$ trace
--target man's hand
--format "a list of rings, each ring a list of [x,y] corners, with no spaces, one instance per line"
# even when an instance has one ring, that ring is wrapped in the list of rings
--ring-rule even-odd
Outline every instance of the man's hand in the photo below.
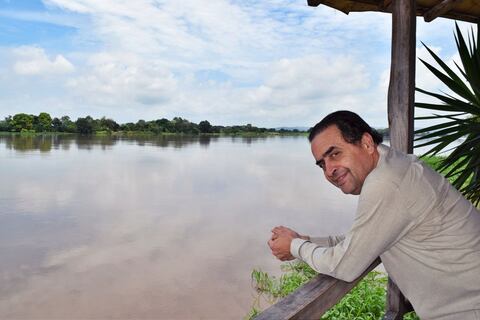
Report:
[[[293,239],[296,238],[308,239],[308,236],[301,236],[296,232],[286,227],[282,226],[279,226],[272,229],[272,235],[268,243],[273,255],[282,261],[292,260],[296,258],[290,254],[290,246]]]

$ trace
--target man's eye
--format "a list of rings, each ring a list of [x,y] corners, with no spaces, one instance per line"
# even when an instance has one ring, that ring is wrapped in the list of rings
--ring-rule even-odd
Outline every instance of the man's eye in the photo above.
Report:
[[[338,156],[340,152],[335,152],[330,155],[334,158]]]

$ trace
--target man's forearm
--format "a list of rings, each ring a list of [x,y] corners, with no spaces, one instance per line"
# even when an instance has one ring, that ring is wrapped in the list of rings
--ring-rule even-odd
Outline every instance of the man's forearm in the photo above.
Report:
[[[320,246],[321,247],[332,247],[336,245],[345,239],[345,235],[333,235],[335,236],[317,237],[309,237],[305,240],[308,240]]]

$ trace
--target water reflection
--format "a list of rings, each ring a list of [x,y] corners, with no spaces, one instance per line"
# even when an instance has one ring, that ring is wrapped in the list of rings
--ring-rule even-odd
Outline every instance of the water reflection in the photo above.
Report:
[[[255,142],[264,142],[273,139],[279,139],[282,137],[273,137],[269,136],[257,137],[229,137],[207,136],[167,135],[147,135],[119,136],[109,135],[103,136],[61,135],[50,134],[44,135],[0,134],[0,145],[4,144],[7,149],[22,152],[38,151],[42,153],[47,153],[53,150],[68,150],[73,146],[80,150],[91,150],[98,148],[105,151],[121,142],[127,143],[139,146],[153,146],[165,148],[182,148],[191,145],[199,145],[203,147],[208,147],[211,143],[215,143],[221,139],[230,141],[232,143],[238,143],[250,145]],[[413,149],[416,155],[420,155],[431,149],[431,146],[427,146]],[[453,142],[449,148],[440,155],[447,155],[451,152],[451,148],[458,146],[463,140],[458,140]],[[302,137],[290,137],[294,139],[305,139]],[[389,145],[391,141],[387,140],[383,143]]]
[[[221,137],[213,136],[193,136],[171,135],[163,135],[155,136],[151,135],[121,136],[113,136],[109,135],[103,136],[61,135],[54,135],[50,134],[44,135],[0,134],[0,144],[4,144],[7,149],[23,152],[34,151],[49,152],[53,149],[69,150],[72,145],[81,150],[91,150],[96,147],[100,147],[101,150],[108,150],[120,142],[126,142],[140,146],[151,145],[159,147],[166,147],[180,148],[195,144],[207,147],[213,142],[217,141]],[[264,141],[273,137],[228,137],[232,143],[237,143],[250,144],[255,141]]]
[[[291,226],[299,231],[316,235],[336,233],[346,231],[352,219],[356,198],[343,195],[325,182],[321,173],[315,166],[305,137],[236,138],[224,137],[139,137],[134,138],[57,136],[33,137],[3,136],[0,140],[0,215],[0,318],[9,319],[133,318],[138,319],[240,319],[248,312],[254,300],[249,276],[254,267],[279,274],[279,263],[272,258],[266,243],[271,227],[282,224]]]

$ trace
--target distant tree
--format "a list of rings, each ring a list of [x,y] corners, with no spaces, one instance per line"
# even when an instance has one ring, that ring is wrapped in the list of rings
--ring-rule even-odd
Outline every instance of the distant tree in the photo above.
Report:
[[[212,126],[212,133],[218,133],[223,132],[221,131],[225,128],[222,126]]]
[[[198,128],[201,133],[208,133],[212,132],[212,125],[208,122],[210,121],[205,120],[203,121],[202,121],[198,124]]]
[[[184,128],[184,120],[180,117],[174,117],[171,122],[173,126],[174,132],[180,133],[183,132]]]
[[[383,128],[379,129],[377,129],[375,130],[385,138],[389,138],[390,136],[389,128]]]
[[[120,129],[123,131],[135,131],[135,124],[131,122],[127,123],[120,125]]]
[[[61,128],[62,128],[61,132],[66,132],[73,133],[77,132],[77,128],[76,123],[71,120],[69,116],[64,116],[60,118],[61,122]]]
[[[100,123],[101,129],[99,130],[110,131],[118,131],[120,127],[120,125],[116,122],[114,120],[107,118],[103,117],[100,119]]]
[[[161,127],[158,125],[156,121],[150,121],[146,122],[146,131],[147,131],[154,133],[159,133],[163,132]]]
[[[11,124],[12,126],[13,131],[19,132],[23,130],[32,130],[33,128],[33,116],[24,113],[20,113],[13,116]]]
[[[92,123],[93,132],[100,131],[102,131],[103,130],[101,122],[101,119],[95,119],[89,116],[85,117]]]
[[[172,123],[167,119],[166,118],[162,118],[155,121],[158,127],[161,128],[162,132],[172,132],[174,131]]]
[[[39,129],[38,126],[38,116],[36,115],[30,115],[32,118],[32,129],[36,131]]]
[[[60,119],[56,117],[55,116],[52,120],[52,130],[55,132],[62,132],[62,123]]]
[[[135,130],[138,131],[146,131],[147,127],[147,125],[146,121],[141,119],[140,121],[139,119],[135,125]]]
[[[5,119],[1,121],[0,122],[0,132],[8,132],[12,130],[11,124],[12,120],[12,117],[10,116],[6,117],[5,118]]]
[[[76,125],[78,133],[83,134],[92,134],[94,130],[93,119],[89,116],[85,117],[87,118],[78,118],[76,122]]]
[[[38,132],[47,132],[52,130],[52,120],[51,116],[47,113],[45,112],[41,112],[36,120],[35,130]]]
[[[198,134],[199,132],[198,125],[194,123],[192,123],[187,120],[180,117],[174,117],[172,121],[174,132],[181,133]]]

